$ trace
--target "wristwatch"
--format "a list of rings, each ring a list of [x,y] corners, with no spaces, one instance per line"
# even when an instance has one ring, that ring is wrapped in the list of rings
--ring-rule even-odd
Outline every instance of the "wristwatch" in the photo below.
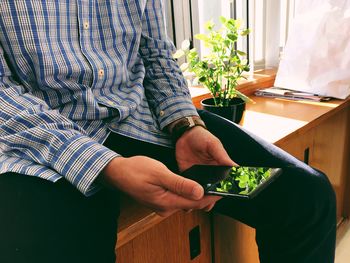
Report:
[[[206,129],[206,126],[204,122],[200,117],[196,116],[190,116],[188,117],[184,117],[176,121],[172,124],[170,124],[168,130],[169,132],[172,136],[175,142],[187,131],[196,126],[200,126]]]

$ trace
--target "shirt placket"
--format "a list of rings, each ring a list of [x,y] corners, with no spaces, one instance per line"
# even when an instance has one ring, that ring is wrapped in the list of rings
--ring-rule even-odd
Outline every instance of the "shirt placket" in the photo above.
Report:
[[[106,77],[106,69],[103,64],[103,63],[94,49],[93,45],[94,33],[98,30],[94,22],[96,19],[94,12],[93,1],[87,0],[77,0],[78,20],[78,27],[80,39],[80,45],[82,53],[85,57],[91,67],[93,78],[91,86],[92,89],[96,88],[98,89],[102,87]]]

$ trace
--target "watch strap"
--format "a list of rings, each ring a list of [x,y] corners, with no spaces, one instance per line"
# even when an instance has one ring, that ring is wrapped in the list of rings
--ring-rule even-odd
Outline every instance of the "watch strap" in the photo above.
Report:
[[[187,131],[196,126],[200,126],[206,129],[206,126],[204,122],[200,117],[196,116],[192,116],[188,117],[184,117],[174,122],[174,124],[169,126],[169,131],[173,138],[175,142]]]

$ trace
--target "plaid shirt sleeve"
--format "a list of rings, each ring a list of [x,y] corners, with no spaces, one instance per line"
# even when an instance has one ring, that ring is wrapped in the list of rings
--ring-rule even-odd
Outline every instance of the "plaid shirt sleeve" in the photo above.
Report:
[[[148,0],[146,4],[145,10],[142,21],[142,27],[141,42],[139,52],[145,64],[146,74],[144,84],[148,101],[153,112],[157,119],[161,130],[170,123],[182,117],[189,116],[198,116],[197,112],[192,102],[190,94],[188,89],[187,84],[177,63],[173,58],[173,54],[175,50],[173,43],[169,40],[166,33],[162,2],[161,0]]]
[[[3,50],[0,44],[0,156],[3,155],[21,158],[49,167],[63,176],[85,195],[93,194],[99,187],[94,181],[95,179],[109,161],[118,155],[104,146],[89,138],[79,126],[67,118],[61,115],[58,111],[50,109],[46,103],[26,91],[24,87],[16,83],[5,60]]]

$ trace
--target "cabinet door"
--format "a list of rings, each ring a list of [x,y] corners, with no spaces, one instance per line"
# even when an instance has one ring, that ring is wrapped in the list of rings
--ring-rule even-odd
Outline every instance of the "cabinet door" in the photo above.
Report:
[[[345,161],[344,173],[346,178],[346,182],[344,198],[344,207],[343,214],[345,218],[349,218],[350,214],[350,107],[348,107],[347,110],[347,126],[346,131],[345,150],[345,154],[344,163]]]
[[[255,240],[255,229],[228,217],[218,214],[214,214],[214,233],[215,255],[215,263],[259,263],[258,249]]]
[[[349,147],[348,140],[349,132],[347,129],[348,110],[342,110],[314,128],[315,130],[314,135],[313,156],[310,165],[324,172],[329,178],[336,193],[337,201],[337,216],[338,222],[343,216],[343,210],[345,189],[347,173],[346,170],[348,162]]]
[[[208,263],[212,262],[211,249],[210,222],[208,214],[200,211],[195,211],[190,213],[179,212],[171,216],[147,231],[138,236],[117,250],[117,262],[120,263],[180,263]],[[190,231],[193,230],[190,241]],[[199,255],[191,259],[191,252],[192,256]]]
[[[278,146],[298,159],[308,164],[312,163],[313,155],[314,131],[314,130],[312,129],[301,133],[297,133],[283,141],[283,142],[276,144]]]
[[[349,134],[347,121],[348,119],[348,110],[342,110],[306,132],[299,133],[287,139],[278,145],[280,147],[302,161],[303,161],[325,173],[329,178],[336,193],[337,203],[337,219],[338,223],[342,220],[343,216],[344,197],[347,173],[346,175],[349,150]]]

